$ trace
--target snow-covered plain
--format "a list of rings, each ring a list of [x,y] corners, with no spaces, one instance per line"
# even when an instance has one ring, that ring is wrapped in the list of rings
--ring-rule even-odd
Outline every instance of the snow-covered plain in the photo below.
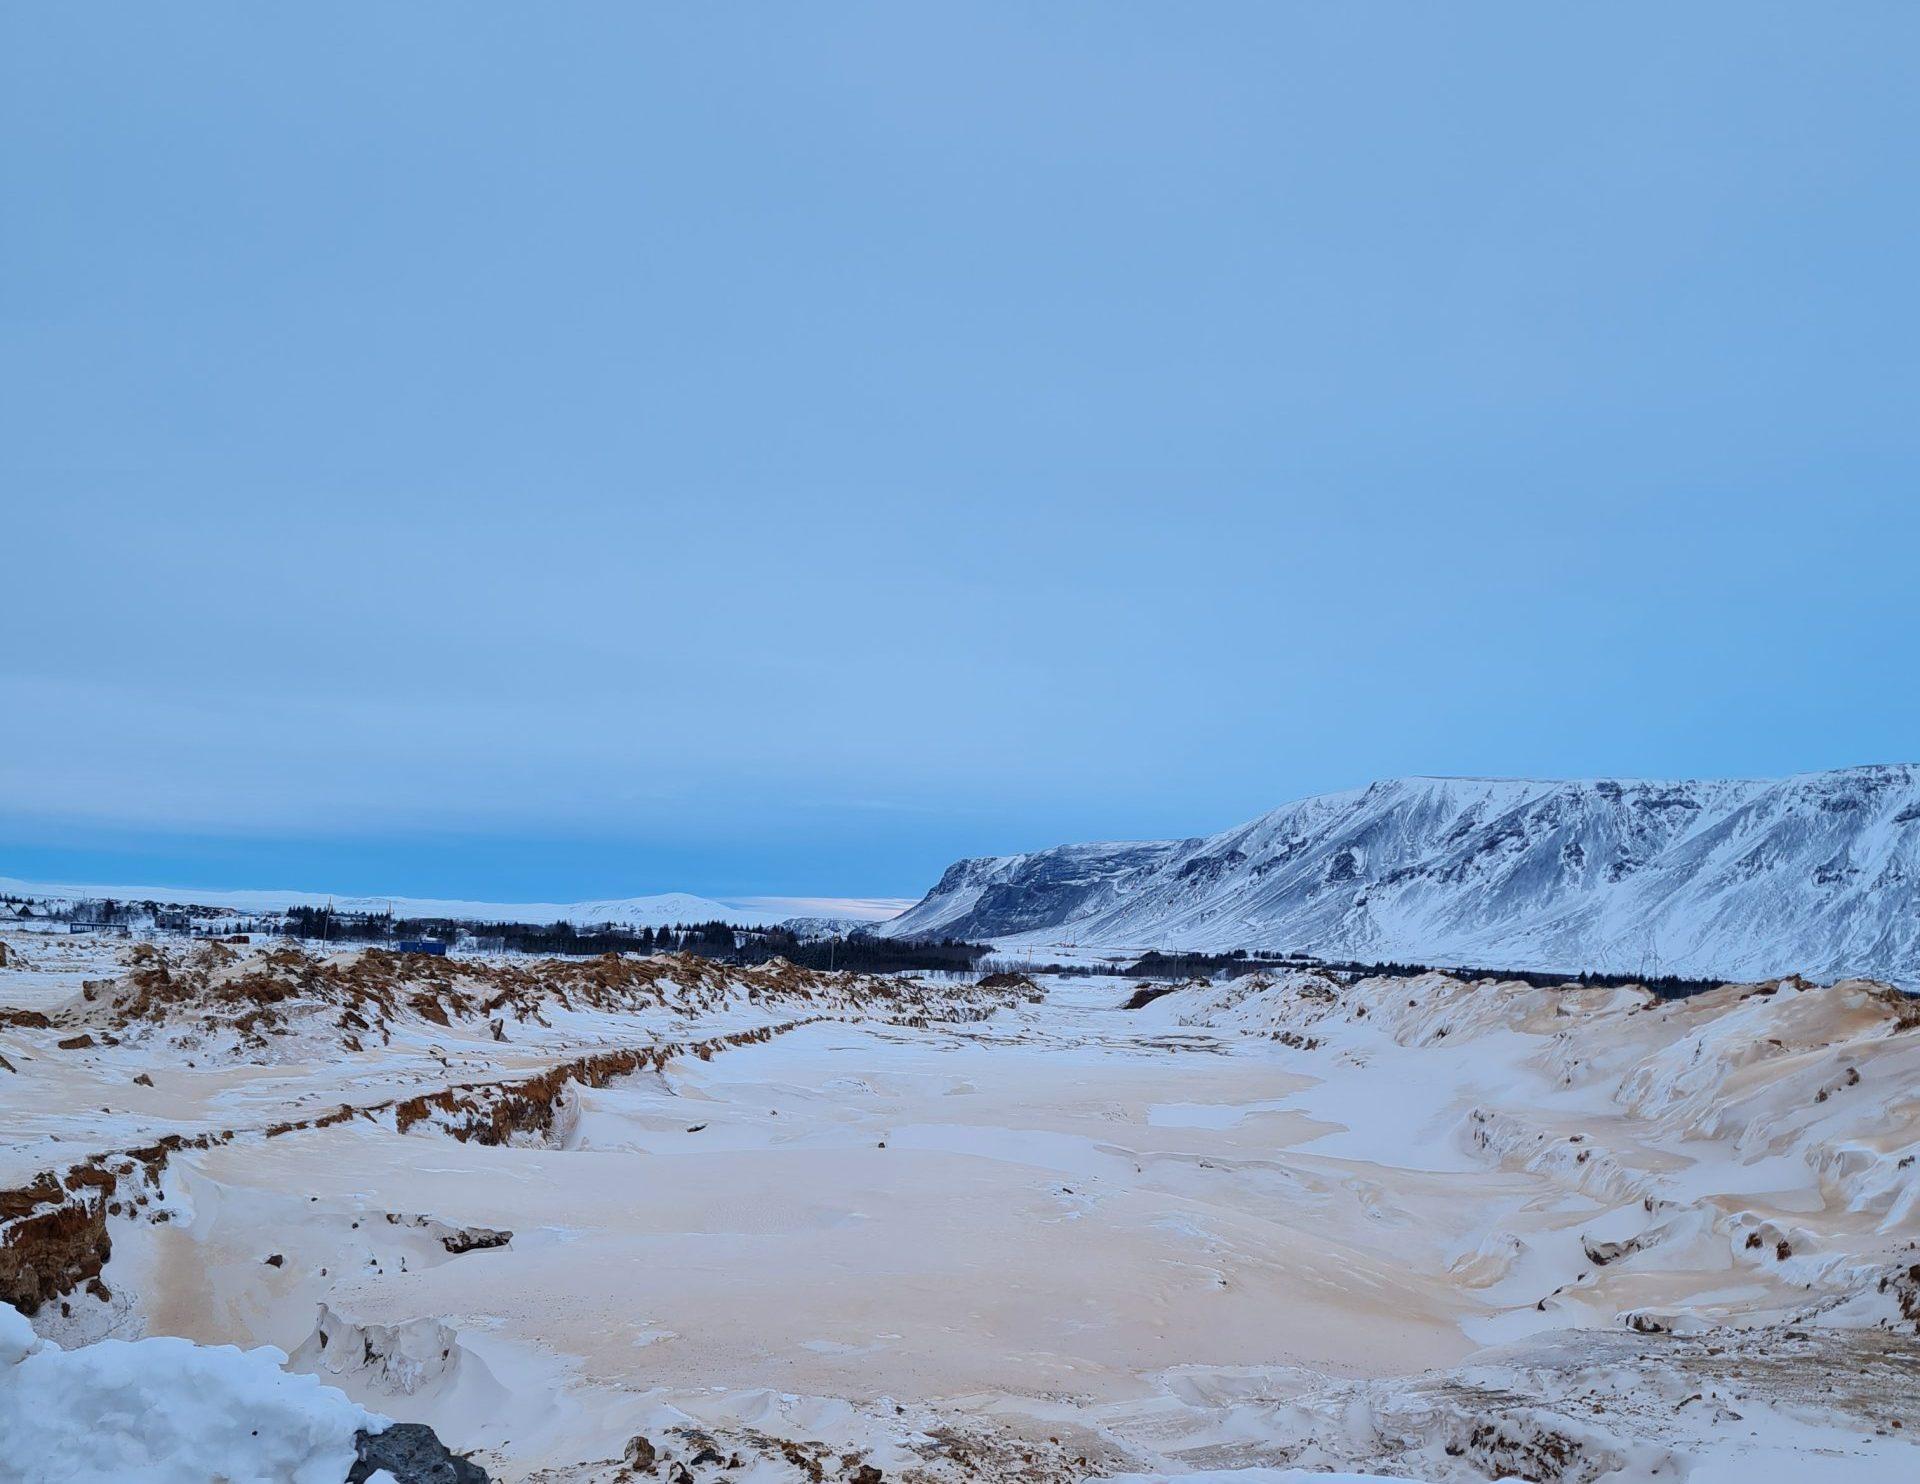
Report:
[[[890,899],[795,897],[771,896],[717,899],[680,892],[564,903],[359,896],[309,891],[44,883],[0,877],[0,894],[60,905],[105,899],[219,907],[241,915],[278,913],[292,907],[333,907],[343,913],[391,913],[402,918],[442,918],[468,922],[543,925],[563,921],[581,927],[611,924],[628,930],[720,920],[743,926],[769,926],[795,919],[851,923],[877,922],[898,914],[909,903]]]
[[[0,1013],[0,1191],[26,1192],[42,1171],[115,1171],[105,1266],[37,1305],[32,1322],[63,1366],[143,1335],[285,1352],[289,1375],[339,1389],[338,1405],[428,1424],[503,1480],[686,1477],[701,1481],[1207,1480],[1262,1484],[1347,1473],[1453,1484],[1512,1477],[1563,1484],[1901,1479],[1920,1471],[1920,1014],[1873,984],[1736,986],[1670,1005],[1635,990],[1561,990],[1430,977],[1342,982],[1309,973],[1191,985],[1125,1010],[1135,983],[1095,977],[983,986],[714,971],[679,959],[568,967],[231,955],[210,966],[108,942],[15,939]],[[0,1479],[73,1477],[44,1427],[26,1451],[0,1449]],[[21,1385],[40,1354],[0,1368],[0,1411],[49,1394]],[[91,1382],[53,1388],[85,1418]],[[175,1135],[165,1159],[115,1159]],[[99,1187],[82,1180],[49,1198],[85,1202]]]

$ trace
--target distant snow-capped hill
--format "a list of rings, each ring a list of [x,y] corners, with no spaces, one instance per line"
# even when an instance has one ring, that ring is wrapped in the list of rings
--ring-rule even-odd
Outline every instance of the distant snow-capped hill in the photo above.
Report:
[[[776,897],[730,902],[678,892],[639,897],[564,903],[510,903],[455,899],[331,895],[317,892],[133,886],[55,885],[0,878],[0,894],[64,904],[97,899],[218,907],[240,914],[274,914],[292,907],[332,907],[344,914],[392,914],[404,918],[541,925],[564,921],[578,927],[607,925],[630,930],[719,920],[742,926],[772,926],[796,917]],[[849,917],[867,921],[886,907],[851,901]],[[809,910],[804,916],[817,917],[822,899],[794,899]]]
[[[875,930],[889,936],[944,936],[1120,948],[1279,949],[1333,957],[1501,967],[1753,977],[1798,972],[1828,977],[1855,973],[1920,984],[1920,769],[1889,764],[1765,781],[1644,782],[1407,778],[1302,800],[1217,835],[1180,841],[1073,846],[956,863],[918,905]]]

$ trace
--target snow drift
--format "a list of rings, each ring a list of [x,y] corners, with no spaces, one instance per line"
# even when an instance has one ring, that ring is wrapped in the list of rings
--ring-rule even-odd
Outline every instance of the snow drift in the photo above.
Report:
[[[271,1348],[204,1347],[173,1337],[105,1341],[71,1350],[38,1338],[19,1311],[0,1303],[0,1474],[12,1479],[80,1484],[138,1479],[160,1484],[204,1484],[208,1480],[287,1480],[294,1484],[340,1484],[356,1460],[356,1435],[386,1423],[312,1376],[286,1372],[284,1354]]]

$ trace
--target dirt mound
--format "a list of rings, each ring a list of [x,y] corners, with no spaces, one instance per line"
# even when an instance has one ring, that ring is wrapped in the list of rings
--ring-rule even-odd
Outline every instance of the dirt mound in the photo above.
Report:
[[[876,1015],[911,1020],[988,1013],[1033,991],[1030,981],[955,988],[929,987],[916,980],[806,969],[779,958],[753,968],[730,966],[693,955],[621,956],[500,963],[441,958],[373,948],[319,956],[289,944],[248,952],[214,941],[176,952],[151,944],[136,945],[121,978],[89,981],[79,997],[47,1015],[15,1011],[20,1026],[94,1033],[109,1042],[163,1037],[182,1047],[204,1046],[269,1057],[290,1038],[333,1044],[350,1053],[389,1041],[400,1023],[487,1026],[495,1039],[505,1039],[509,1021],[549,1027],[557,1014],[655,1012],[689,1019],[743,1006]]]

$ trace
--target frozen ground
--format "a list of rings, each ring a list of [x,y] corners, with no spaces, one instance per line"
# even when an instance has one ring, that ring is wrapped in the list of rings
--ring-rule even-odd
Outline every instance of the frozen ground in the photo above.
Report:
[[[1917,1476],[1920,1420],[1920,1028],[1906,1003],[1872,985],[1735,987],[1674,1007],[1630,991],[1559,991],[1428,978],[1341,984],[1308,975],[1184,988],[1127,1011],[1133,984],[1103,977],[981,987],[786,973],[728,976],[690,962],[483,971],[378,957],[129,966],[124,944],[16,940],[16,967],[1,972],[0,1199],[18,1292],[30,1238],[46,1271],[67,1264],[32,1323],[76,1357],[107,1336],[273,1348],[371,1413],[427,1423],[502,1479],[961,1480],[1224,1479],[1259,1484],[1338,1469],[1428,1481],[1890,1480]],[[0,1477],[62,1477],[15,1454],[0,1458]]]

